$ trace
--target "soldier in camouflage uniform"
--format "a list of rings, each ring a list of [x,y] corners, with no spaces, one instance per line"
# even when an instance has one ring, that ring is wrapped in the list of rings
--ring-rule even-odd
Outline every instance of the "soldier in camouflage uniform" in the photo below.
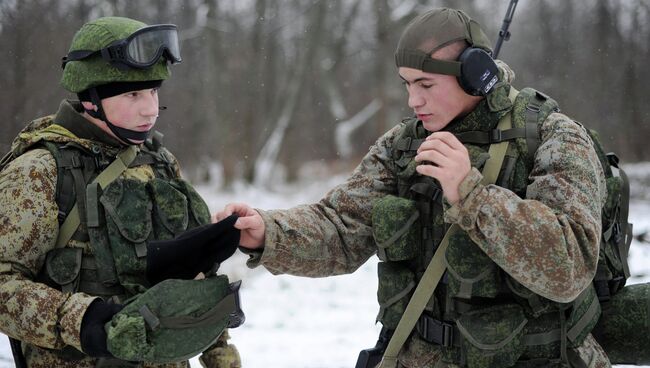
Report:
[[[601,311],[592,286],[598,258],[601,229],[600,212],[606,193],[602,169],[587,131],[580,125],[558,111],[546,96],[531,89],[524,89],[512,100],[514,74],[504,63],[492,61],[490,43],[478,24],[461,11],[437,8],[412,20],[402,35],[396,53],[397,70],[408,91],[408,104],[416,114],[390,130],[375,143],[351,176],[316,203],[285,210],[261,211],[240,203],[231,204],[212,218],[216,221],[235,212],[240,215],[235,226],[242,230],[241,246],[250,249],[249,267],[262,265],[272,273],[319,277],[353,272],[374,254],[379,254],[379,320],[385,328],[394,329],[423,271],[451,223],[461,228],[450,240],[445,256],[447,271],[398,356],[399,367],[603,367],[611,366],[606,355],[590,333]],[[510,113],[515,127],[526,127],[526,116],[532,116],[532,134],[517,137],[510,145],[496,185],[482,183],[482,170],[491,143],[500,141],[496,123]],[[472,65],[481,72],[472,81]],[[536,145],[529,158],[526,152],[530,145]]]
[[[181,180],[177,161],[156,139],[145,142],[159,114],[158,89],[169,74],[168,63],[180,62],[176,28],[171,25],[149,26],[129,18],[107,17],[86,23],[76,35],[64,64],[62,86],[80,97],[80,101],[63,100],[56,114],[32,121],[13,142],[11,154],[3,161],[0,176],[0,331],[17,341],[17,365],[32,367],[188,367],[188,361],[164,364],[128,362],[113,359],[107,348],[107,334],[104,326],[121,307],[125,299],[141,293],[154,283],[149,276],[157,271],[146,269],[147,260],[143,240],[169,239],[191,227],[209,223],[209,212],[205,203],[189,184]],[[133,148],[137,153],[131,165],[127,166],[99,198],[85,193],[85,185],[113,160],[117,154]],[[241,366],[237,348],[227,343],[228,335],[226,331],[200,358],[202,365],[208,367],[231,368]],[[61,224],[71,209],[59,207],[73,203],[75,198],[80,209],[81,225],[68,242],[57,244]],[[107,193],[116,190],[124,201],[111,203]],[[128,51],[112,54],[109,46],[125,46]],[[109,211],[98,212],[96,208],[115,209],[114,219]],[[78,177],[83,187],[79,196]]]

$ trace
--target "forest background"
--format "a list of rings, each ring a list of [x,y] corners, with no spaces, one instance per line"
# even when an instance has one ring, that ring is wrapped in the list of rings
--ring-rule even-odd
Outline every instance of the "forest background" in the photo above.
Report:
[[[406,92],[396,72],[393,53],[401,32],[410,18],[437,5],[461,8],[482,24],[490,38],[495,42],[509,1],[466,0],[462,1],[386,0],[240,0],[236,1],[200,0],[0,0],[0,152],[7,152],[12,139],[29,120],[55,112],[61,98],[74,98],[59,86],[61,60],[75,31],[88,20],[109,15],[128,16],[149,23],[173,23],[179,25],[183,63],[172,67],[172,78],[163,84],[160,103],[169,108],[161,114],[157,128],[165,134],[165,143],[183,163],[184,171],[195,182],[212,181],[227,189],[236,180],[262,185],[318,177],[351,169],[381,134],[412,113],[406,104]],[[616,151],[625,162],[650,161],[650,110],[645,87],[650,79],[650,0],[520,0],[511,27],[512,39],[504,44],[500,57],[516,71],[515,87],[533,86],[556,99],[565,113],[589,127],[599,130],[607,150]]]

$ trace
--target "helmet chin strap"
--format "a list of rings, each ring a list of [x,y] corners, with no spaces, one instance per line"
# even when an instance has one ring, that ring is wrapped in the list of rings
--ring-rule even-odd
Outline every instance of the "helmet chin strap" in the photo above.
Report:
[[[120,140],[128,145],[140,144],[132,142],[134,141],[142,142],[148,138],[150,131],[145,131],[141,132],[119,127],[110,122],[105,115],[99,96],[95,87],[89,89],[89,93],[91,98],[91,102],[97,107],[97,110],[86,110],[87,113],[93,117],[105,122],[113,134]]]

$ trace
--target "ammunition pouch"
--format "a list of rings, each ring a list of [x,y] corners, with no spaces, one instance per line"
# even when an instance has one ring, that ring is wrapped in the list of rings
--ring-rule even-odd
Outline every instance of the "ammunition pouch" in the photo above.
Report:
[[[393,330],[397,327],[397,325],[409,302],[411,293],[416,286],[415,275],[406,267],[398,263],[388,262],[380,262],[378,265],[378,276],[379,280],[377,296],[380,308],[377,318],[386,328]]]
[[[226,327],[233,328],[243,323],[244,317],[239,305],[238,291],[240,282],[229,284],[226,276],[221,275],[199,280],[181,280],[171,279],[160,282],[142,294],[127,302],[123,310],[115,315],[105,326],[107,333],[107,348],[116,358],[128,361],[144,361],[158,363],[165,363],[183,361],[202,352],[215,343]]]
[[[378,257],[383,261],[399,261],[408,260],[414,258],[419,250],[419,244],[421,235],[419,229],[419,213],[416,207],[416,202],[408,199],[397,197],[392,195],[388,195],[376,201],[372,211],[373,236],[378,248]]]
[[[448,292],[453,296],[457,298],[469,299],[473,297],[480,297],[493,298],[497,296],[501,290],[502,280],[500,271],[498,267],[470,238],[466,232],[456,232],[450,239],[449,246],[446,251],[445,256],[445,261],[447,265],[448,276]]]

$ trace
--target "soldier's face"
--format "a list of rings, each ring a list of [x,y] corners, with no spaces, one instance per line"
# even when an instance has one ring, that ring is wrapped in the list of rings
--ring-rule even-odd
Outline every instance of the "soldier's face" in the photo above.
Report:
[[[455,76],[427,73],[417,69],[400,67],[399,74],[406,86],[408,94],[408,104],[414,111],[418,119],[422,121],[424,128],[432,132],[438,131],[446,127],[451,121],[457,117],[466,115],[476,106],[478,99],[465,93],[460,86]]]
[[[102,106],[107,119],[113,124],[118,127],[140,132],[149,131],[155,126],[159,111],[158,88],[153,88],[129,92],[103,99],[102,100]],[[104,122],[97,120],[97,125],[110,135],[116,137]],[[89,102],[84,102],[84,106],[88,107]],[[142,143],[142,141],[133,141],[133,143]]]

